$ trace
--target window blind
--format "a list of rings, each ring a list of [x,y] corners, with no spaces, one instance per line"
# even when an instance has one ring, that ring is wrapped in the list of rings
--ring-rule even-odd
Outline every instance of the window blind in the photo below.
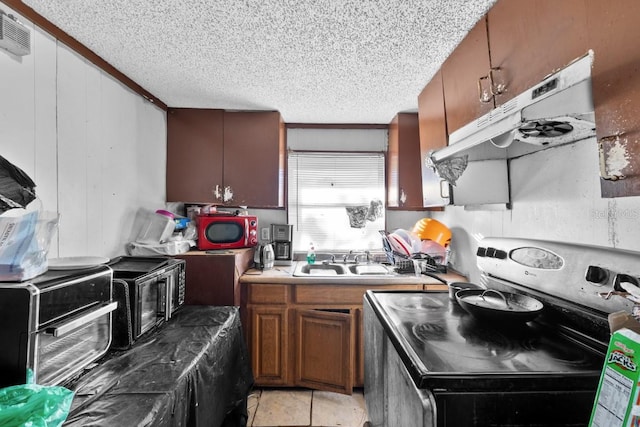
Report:
[[[288,222],[294,225],[294,251],[306,251],[312,241],[317,252],[337,250],[341,251],[350,250],[356,251],[381,249],[382,241],[378,230],[383,230],[385,225],[384,212],[385,181],[384,174],[384,153],[290,152],[288,159]],[[367,214],[363,219],[361,214],[365,210]],[[358,212],[354,219],[353,211]]]

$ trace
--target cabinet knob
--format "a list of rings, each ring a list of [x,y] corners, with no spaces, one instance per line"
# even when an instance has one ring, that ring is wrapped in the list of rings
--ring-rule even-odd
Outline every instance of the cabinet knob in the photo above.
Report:
[[[493,96],[499,95],[505,92],[506,88],[506,84],[504,80],[504,75],[500,67],[494,67],[496,68],[491,68],[489,72],[490,90]]]
[[[491,81],[489,75],[479,77],[478,82],[478,89],[479,101],[482,103],[490,103],[493,99],[493,95],[491,89]]]

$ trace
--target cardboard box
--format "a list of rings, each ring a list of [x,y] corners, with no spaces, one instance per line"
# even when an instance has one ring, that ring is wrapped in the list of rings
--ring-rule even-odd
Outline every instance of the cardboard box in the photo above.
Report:
[[[593,408],[589,425],[593,427],[640,427],[640,371],[639,367],[640,361],[640,334],[624,328],[613,333],[611,337]]]

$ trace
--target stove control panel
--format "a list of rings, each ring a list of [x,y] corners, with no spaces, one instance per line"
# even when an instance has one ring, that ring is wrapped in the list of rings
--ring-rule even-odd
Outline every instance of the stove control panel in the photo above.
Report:
[[[528,239],[487,237],[479,241],[476,260],[481,274],[490,280],[494,279],[517,285],[521,289],[547,295],[607,313],[632,309],[636,300],[640,303],[640,252],[590,245]],[[606,299],[602,295],[611,296]]]

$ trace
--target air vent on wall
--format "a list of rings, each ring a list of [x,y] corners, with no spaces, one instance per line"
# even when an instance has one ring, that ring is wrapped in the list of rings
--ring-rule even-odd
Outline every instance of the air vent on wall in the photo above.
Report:
[[[30,30],[16,20],[12,15],[8,15],[1,11],[0,12],[0,48],[4,49],[17,56],[24,56],[30,54]]]

